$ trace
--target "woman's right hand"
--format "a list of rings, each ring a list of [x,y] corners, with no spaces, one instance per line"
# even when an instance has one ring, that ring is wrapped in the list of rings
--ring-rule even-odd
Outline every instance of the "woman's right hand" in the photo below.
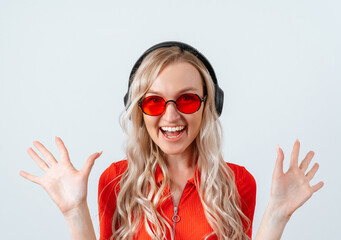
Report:
[[[33,144],[44,157],[44,158],[49,164],[49,165],[42,159],[38,155],[31,147],[27,151],[30,156],[45,173],[45,176],[39,177],[32,175],[24,171],[20,171],[19,174],[23,177],[42,186],[56,204],[63,214],[65,216],[85,203],[86,203],[88,178],[93,165],[95,161],[102,153],[95,153],[89,156],[83,168],[79,171],[75,169],[71,162],[66,148],[62,140],[56,136],[55,140],[60,153],[61,160],[58,162],[55,158],[40,142],[34,140]]]

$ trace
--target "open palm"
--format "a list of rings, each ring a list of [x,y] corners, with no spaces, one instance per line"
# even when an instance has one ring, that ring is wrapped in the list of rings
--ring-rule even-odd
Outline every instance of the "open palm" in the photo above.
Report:
[[[300,144],[297,139],[294,144],[291,156],[289,169],[285,174],[283,171],[283,166],[284,154],[281,148],[277,147],[277,153],[278,153],[275,167],[272,180],[271,195],[270,201],[276,208],[277,213],[281,215],[290,217],[296,209],[303,205],[312,195],[313,193],[317,191],[323,186],[323,182],[320,182],[315,185],[311,186],[310,182],[317,171],[319,166],[316,162],[311,169],[305,174],[314,155],[313,151],[309,152],[298,167],[298,161]]]
[[[56,204],[63,214],[65,214],[74,209],[86,201],[87,191],[87,184],[89,175],[95,160],[100,156],[102,152],[90,155],[83,168],[79,171],[75,169],[71,162],[66,148],[62,140],[56,136],[55,140],[60,153],[60,162],[58,162],[52,154],[38,141],[34,141],[34,145],[43,156],[49,165],[42,159],[38,155],[31,147],[27,151],[30,156],[45,173],[44,177],[38,177],[23,171],[19,171],[21,176],[29,180],[42,186]]]

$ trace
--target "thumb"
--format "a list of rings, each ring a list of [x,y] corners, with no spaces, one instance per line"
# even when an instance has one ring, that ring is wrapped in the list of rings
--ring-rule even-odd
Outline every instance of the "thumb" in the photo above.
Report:
[[[91,170],[94,164],[95,160],[99,157],[100,157],[103,152],[102,150],[100,153],[97,152],[91,155],[90,155],[85,164],[82,170],[80,171],[82,171],[84,175],[89,176]]]
[[[273,178],[281,175],[284,174],[283,169],[284,154],[282,150],[279,146],[278,143],[276,148],[277,152],[277,157],[275,165],[273,174]]]

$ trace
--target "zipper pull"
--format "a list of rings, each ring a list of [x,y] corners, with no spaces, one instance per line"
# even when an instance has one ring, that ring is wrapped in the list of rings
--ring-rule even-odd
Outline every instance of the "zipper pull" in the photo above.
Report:
[[[173,231],[172,240],[176,239],[175,238],[175,231],[176,223],[180,221],[180,216],[177,215],[178,211],[178,207],[176,206],[174,206],[174,214],[172,218],[173,224]]]
[[[174,208],[174,214],[172,218],[173,222],[176,223],[180,221],[180,216],[177,215],[178,211],[178,207],[176,205]]]

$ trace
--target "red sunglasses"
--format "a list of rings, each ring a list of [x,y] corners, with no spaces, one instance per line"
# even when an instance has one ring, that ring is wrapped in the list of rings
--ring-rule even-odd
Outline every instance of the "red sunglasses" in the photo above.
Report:
[[[176,99],[176,101],[172,100],[165,101],[162,97],[158,96],[149,96],[140,100],[138,104],[143,112],[144,113],[151,116],[157,116],[162,114],[165,110],[168,103],[171,102],[175,103],[176,106],[179,111],[186,114],[190,114],[195,112],[199,110],[200,109],[201,103],[206,101],[207,96],[204,96],[204,99],[200,98],[197,94],[183,94]]]

